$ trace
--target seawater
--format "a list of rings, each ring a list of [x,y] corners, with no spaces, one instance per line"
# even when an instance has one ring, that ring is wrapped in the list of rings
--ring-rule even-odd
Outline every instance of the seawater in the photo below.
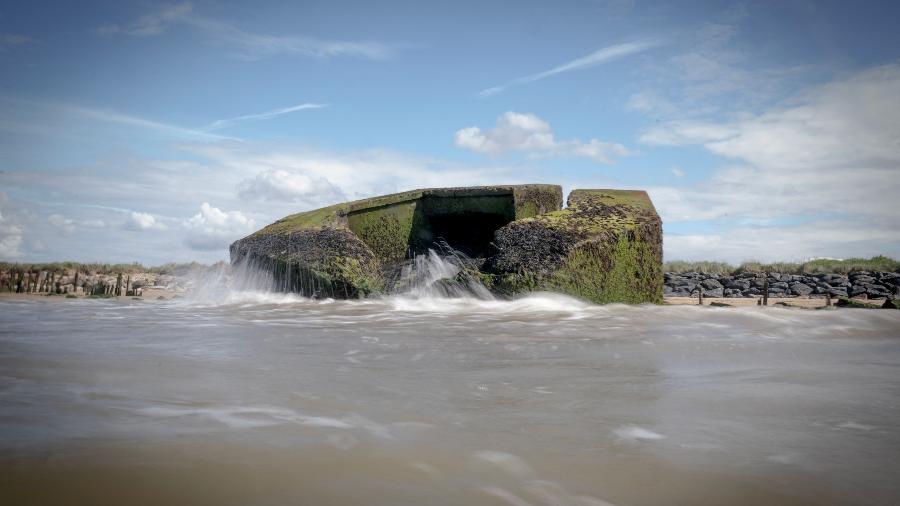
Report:
[[[503,301],[465,283],[449,291],[441,280],[458,274],[452,262],[426,255],[404,275],[410,288],[402,295],[357,301],[316,300],[254,290],[247,273],[230,273],[199,283],[192,297],[169,301],[56,300],[52,302],[0,301],[0,504],[483,505],[624,505],[899,504],[900,488],[900,311],[843,309],[811,311],[788,308],[594,305],[544,292]]]

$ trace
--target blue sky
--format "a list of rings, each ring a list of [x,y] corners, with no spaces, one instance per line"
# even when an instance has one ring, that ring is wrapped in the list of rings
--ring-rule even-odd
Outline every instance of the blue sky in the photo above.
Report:
[[[532,182],[562,183],[566,191],[579,187],[648,189],[665,223],[665,259],[778,260],[887,254],[900,258],[900,67],[900,7],[894,2],[664,2],[582,0],[569,2],[223,2],[32,2],[0,5],[0,260],[164,261],[226,260],[228,243],[287,214],[340,201],[419,187]]]

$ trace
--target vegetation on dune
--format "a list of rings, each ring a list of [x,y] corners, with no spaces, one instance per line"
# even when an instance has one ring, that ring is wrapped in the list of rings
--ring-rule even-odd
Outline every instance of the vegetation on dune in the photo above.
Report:
[[[868,259],[860,258],[853,258],[841,260],[827,259],[819,259],[802,262],[785,262],[763,263],[756,261],[747,261],[736,267],[728,263],[711,261],[677,261],[665,262],[664,271],[677,273],[696,272],[717,275],[732,275],[747,272],[776,272],[792,274],[845,274],[856,271],[867,271],[900,272],[900,261],[884,256],[876,256]]]
[[[708,261],[679,261],[673,261],[665,262],[663,269],[666,272],[680,273],[695,272],[716,275],[731,275],[738,269],[734,266],[724,262]]]

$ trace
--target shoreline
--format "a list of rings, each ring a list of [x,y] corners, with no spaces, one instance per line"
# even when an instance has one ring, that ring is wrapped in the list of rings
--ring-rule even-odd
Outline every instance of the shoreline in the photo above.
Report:
[[[828,307],[826,299],[822,297],[807,298],[791,297],[770,297],[768,299],[768,306],[791,307],[806,309],[815,309]],[[732,307],[757,307],[759,298],[755,297],[703,297],[703,306]],[[700,305],[697,297],[664,297],[663,305]],[[851,302],[876,308],[881,308],[885,301],[875,299],[849,298]],[[839,299],[835,298],[832,301],[832,307],[841,307],[836,305]]]
[[[129,300],[169,300],[183,296],[188,292],[162,289],[143,289],[143,295],[100,296],[96,296],[86,295],[82,293],[74,294],[21,293],[9,292],[0,292],[0,300],[19,300],[52,301],[84,300],[87,299],[128,301]]]
[[[7,300],[26,300],[40,302],[59,302],[89,299],[127,301],[135,300],[146,301],[167,301],[183,297],[188,294],[188,290],[145,289],[142,296],[118,296],[100,297],[80,294],[74,297],[63,294],[21,293],[0,292],[0,301]],[[802,298],[798,297],[769,297],[769,306],[809,309],[818,309],[828,307],[825,298],[821,297]],[[724,297],[704,297],[702,306],[723,307],[758,307],[759,298],[753,297],[740,298]],[[666,296],[660,306],[695,306],[699,305],[697,297],[680,297]],[[882,307],[885,300],[856,298],[849,299],[857,307],[863,306],[875,309]],[[832,307],[839,308],[837,298],[832,301]]]

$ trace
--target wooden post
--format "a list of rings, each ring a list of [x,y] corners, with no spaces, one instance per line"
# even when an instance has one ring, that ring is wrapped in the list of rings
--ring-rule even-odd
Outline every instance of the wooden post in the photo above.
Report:
[[[826,307],[832,307],[832,298],[830,293],[829,291],[826,295]]]
[[[123,277],[121,271],[117,276],[115,292],[115,296],[121,296],[122,294],[122,287]]]
[[[703,306],[703,287],[701,286],[699,286],[698,298],[699,300],[699,305]]]
[[[768,297],[769,289],[768,278],[766,277],[764,281],[762,305],[767,307],[768,303]]]
[[[131,275],[129,274],[126,282],[125,291],[126,296],[134,295],[131,286]]]
[[[74,293],[77,294],[78,284],[79,278],[79,274],[77,270],[76,270],[74,278],[73,287],[74,285]]]

